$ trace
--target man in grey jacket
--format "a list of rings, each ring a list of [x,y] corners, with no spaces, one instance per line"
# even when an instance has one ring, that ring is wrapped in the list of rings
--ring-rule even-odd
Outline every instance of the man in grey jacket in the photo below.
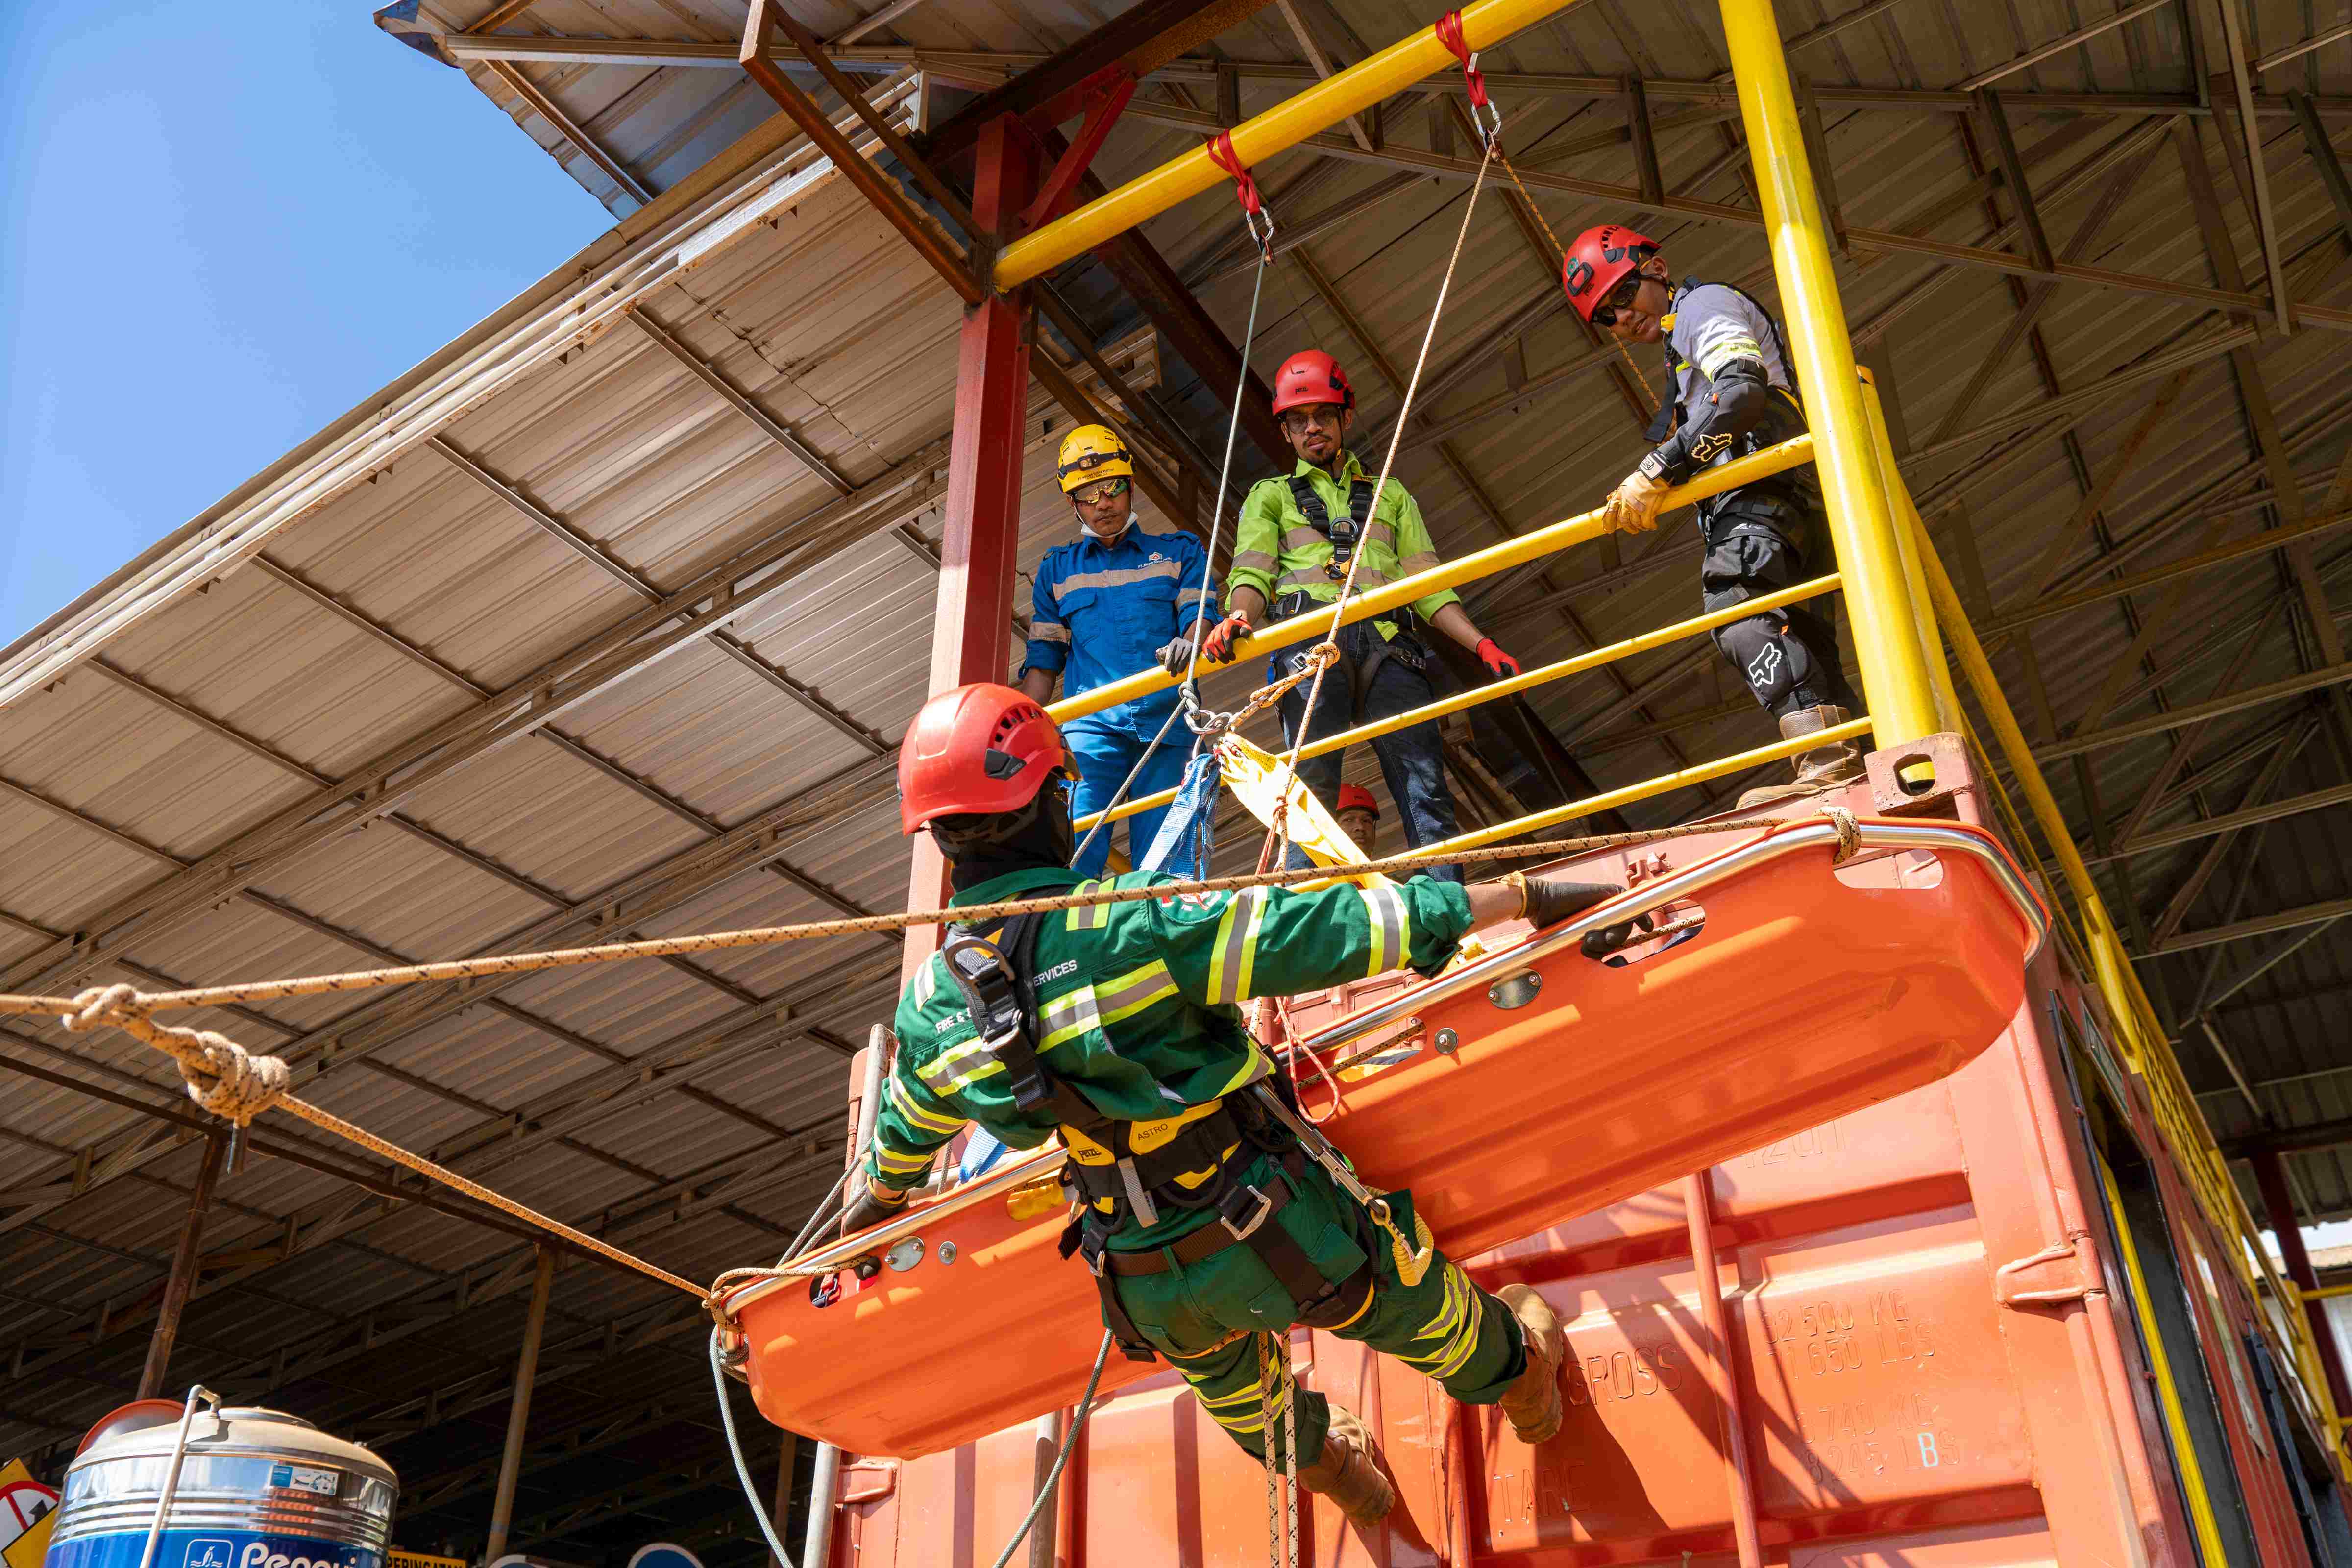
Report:
[[[1620,225],[1591,228],[1579,237],[1563,265],[1563,287],[1580,316],[1627,343],[1662,344],[1673,398],[1646,435],[1654,447],[1609,497],[1604,512],[1612,529],[1634,531],[1654,530],[1664,493],[1698,472],[1780,443],[1804,431],[1804,416],[1778,325],[1762,307],[1738,288],[1687,279],[1677,285],[1655,242]],[[1701,588],[1709,612],[1786,588],[1832,567],[1820,489],[1809,464],[1703,500],[1695,506],[1704,547]],[[1833,624],[1802,605],[1790,605],[1719,627],[1711,637],[1790,741],[1845,722],[1860,706],[1840,664]],[[1834,787],[1864,776],[1859,748],[1850,740],[1815,747],[1793,756],[1794,781],[1743,794],[1740,805]]]

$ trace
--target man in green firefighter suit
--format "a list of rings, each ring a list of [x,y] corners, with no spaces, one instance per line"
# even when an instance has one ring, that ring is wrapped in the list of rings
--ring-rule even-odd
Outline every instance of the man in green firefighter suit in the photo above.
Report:
[[[1618,889],[1519,876],[1469,887],[1436,879],[1306,892],[1267,889],[1081,908],[951,931],[899,1002],[897,1049],[845,1232],[862,1230],[896,1212],[942,1147],[971,1121],[1012,1147],[1034,1147],[1059,1134],[1069,1150],[1075,1215],[1064,1244],[1097,1273],[1108,1328],[1136,1359],[1163,1356],[1183,1374],[1207,1412],[1253,1457],[1281,1446],[1283,1390],[1265,1384],[1264,1336],[1302,1322],[1366,1342],[1435,1378],[1461,1402],[1501,1405],[1521,1438],[1539,1443],[1561,1425],[1564,1338],[1554,1312],[1527,1286],[1487,1294],[1438,1251],[1413,1265],[1250,1089],[1276,1069],[1242,1026],[1240,1002],[1334,985],[1404,966],[1433,973],[1471,929],[1526,913],[1539,925],[1568,918]],[[950,862],[956,906],[1171,880],[1149,872],[1089,885],[1066,868],[1074,848],[1066,794],[1069,756],[1050,717],[1020,691],[980,683],[935,696],[919,715],[900,752],[899,787],[905,832],[929,829]],[[1299,1482],[1369,1526],[1394,1501],[1370,1433],[1351,1413],[1301,1390],[1295,1413]],[[1428,1245],[1402,1193],[1388,1197],[1401,1236]]]

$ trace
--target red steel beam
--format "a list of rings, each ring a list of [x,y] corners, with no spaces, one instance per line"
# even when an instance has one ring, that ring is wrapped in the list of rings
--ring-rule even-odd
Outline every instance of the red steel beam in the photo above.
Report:
[[[1007,631],[1013,614],[1030,355],[1025,293],[989,294],[965,311],[960,342],[955,410],[929,689],[935,693],[973,681],[1004,681],[1009,672]],[[971,209],[983,232],[1003,234],[1034,197],[1043,150],[1018,120],[1007,114],[982,129],[977,142]],[[908,909],[939,908],[949,892],[943,861],[927,835],[915,838]],[[919,927],[908,931],[902,979],[909,981],[940,940],[937,928]]]
[[[738,58],[743,71],[762,89],[924,259],[928,261],[967,305],[975,305],[992,291],[973,276],[962,250],[940,231],[904,195],[890,178],[856,151],[826,114],[781,70],[770,55],[781,9],[781,0],[751,0]]]
[[[948,161],[977,146],[982,129],[1004,114],[1018,115],[1042,130],[1076,115],[1084,89],[1099,76],[1122,69],[1138,79],[1262,10],[1269,0],[1147,0],[1098,26],[1067,48],[985,94],[928,135],[923,149],[933,160]]]

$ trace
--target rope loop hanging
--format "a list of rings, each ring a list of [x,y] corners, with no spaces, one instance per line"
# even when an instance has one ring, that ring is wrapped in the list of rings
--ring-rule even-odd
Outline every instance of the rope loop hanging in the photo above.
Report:
[[[1499,108],[1490,101],[1485,77],[1477,66],[1478,53],[1469,48],[1464,31],[1461,13],[1458,9],[1444,14],[1433,26],[1437,37],[1462,64],[1472,110],[1472,122],[1488,146],[1498,150],[1503,119]]]
[[[1233,145],[1230,132],[1222,132],[1207,141],[1206,147],[1212,161],[1235,182],[1237,198],[1244,213],[1245,226],[1258,248],[1262,261],[1270,263],[1273,258],[1272,243],[1275,224],[1249,168],[1242,163]]]

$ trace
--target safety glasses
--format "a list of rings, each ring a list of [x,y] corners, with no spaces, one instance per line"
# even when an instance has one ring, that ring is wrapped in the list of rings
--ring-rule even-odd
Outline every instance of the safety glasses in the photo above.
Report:
[[[1340,405],[1318,404],[1286,410],[1279,418],[1284,429],[1295,434],[1303,434],[1308,429],[1319,426],[1339,427],[1343,409]]]
[[[1607,327],[1614,324],[1619,311],[1632,308],[1644,279],[1638,270],[1627,274],[1593,309],[1591,318],[1592,325]]]
[[[1130,480],[1125,477],[1112,477],[1079,487],[1070,492],[1074,500],[1082,505],[1094,505],[1125,493],[1129,487]]]

